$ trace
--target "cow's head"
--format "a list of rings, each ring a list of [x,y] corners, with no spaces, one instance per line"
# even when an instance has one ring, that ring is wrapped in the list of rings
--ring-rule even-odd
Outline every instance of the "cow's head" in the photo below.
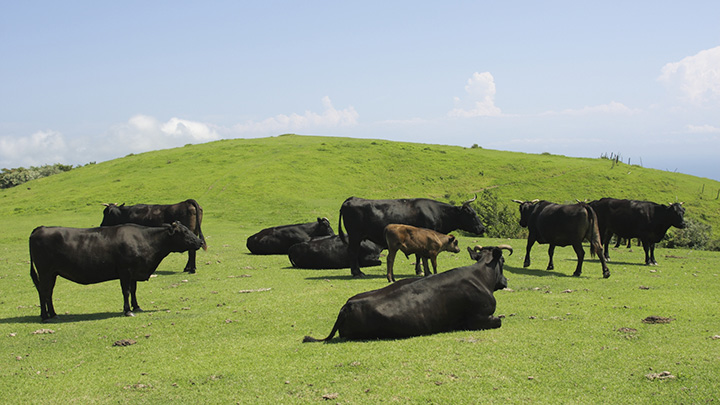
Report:
[[[535,199],[537,200],[529,201],[511,200],[514,202],[519,203],[520,219],[519,223],[521,227],[528,227],[529,219],[536,207],[536,205],[539,200]]]
[[[317,217],[317,225],[312,233],[312,237],[323,236],[331,236],[335,234],[332,228],[328,219],[324,217],[323,218]]]
[[[106,207],[103,211],[103,218],[102,222],[99,226],[110,226],[117,225],[127,222],[122,220],[123,211],[122,208],[126,204],[119,205],[115,203],[102,203]]]
[[[670,216],[672,226],[682,229],[686,227],[687,223],[684,221],[684,217],[685,209],[682,202],[679,203],[675,203],[671,204],[670,203],[668,211]]]
[[[460,251],[458,240],[452,235],[448,235],[448,239],[444,250],[452,253],[459,253]]]
[[[514,250],[508,245],[500,245],[495,247],[490,246],[486,247],[477,246],[474,248],[467,248],[471,258],[483,266],[486,271],[485,275],[488,277],[488,281],[492,284],[495,291],[506,288],[507,286],[507,280],[504,275],[503,272],[504,259],[502,255],[502,250],[505,249],[509,250],[511,256]]]
[[[166,228],[171,240],[171,250],[175,252],[184,252],[190,250],[199,250],[204,244],[202,240],[189,230],[186,226],[182,225],[179,221],[176,221],[171,224],[163,224]]]
[[[458,207],[461,214],[461,225],[463,225],[459,228],[477,235],[482,235],[485,233],[486,229],[480,220],[475,211],[469,204],[477,199],[477,194],[473,199],[463,202],[462,205]]]

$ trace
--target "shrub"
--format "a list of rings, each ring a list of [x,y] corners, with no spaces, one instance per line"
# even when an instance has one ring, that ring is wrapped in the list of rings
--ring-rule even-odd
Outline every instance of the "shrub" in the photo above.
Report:
[[[514,205],[509,207],[506,203],[501,203],[495,191],[491,189],[487,189],[479,193],[476,201],[471,204],[486,229],[485,237],[494,238],[522,238],[526,237],[525,231],[520,227],[518,215]],[[451,201],[450,204],[456,204]]]
[[[673,248],[680,247],[698,249],[704,249],[710,245],[710,238],[712,234],[712,229],[711,225],[694,220],[691,218],[686,218],[686,222],[687,226],[683,229],[674,229],[666,234],[665,238],[659,245],[669,248]]]
[[[10,169],[3,168],[0,177],[0,189],[11,188],[29,181],[59,173],[69,171],[73,168],[72,165],[64,165],[59,163],[52,165],[45,165],[38,167],[31,166],[31,167],[27,169],[22,167]]]

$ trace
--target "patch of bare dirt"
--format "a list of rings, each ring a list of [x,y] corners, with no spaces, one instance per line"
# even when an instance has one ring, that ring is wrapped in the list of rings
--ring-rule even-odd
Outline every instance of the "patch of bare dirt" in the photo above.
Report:
[[[137,343],[135,340],[131,339],[120,339],[122,340],[115,341],[113,344],[113,346],[129,346],[134,344]]]
[[[652,324],[662,324],[669,323],[675,319],[672,318],[657,316],[649,316],[642,320],[643,323]]]
[[[646,375],[646,377],[650,380],[664,380],[673,379],[677,378],[668,371],[664,371],[660,373],[651,373]]]

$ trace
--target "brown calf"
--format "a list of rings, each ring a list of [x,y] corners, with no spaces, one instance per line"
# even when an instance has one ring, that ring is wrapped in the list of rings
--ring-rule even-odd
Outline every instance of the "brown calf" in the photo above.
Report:
[[[384,235],[388,246],[387,267],[387,278],[389,282],[394,282],[393,266],[397,251],[401,250],[408,258],[410,254],[415,254],[417,259],[422,259],[424,270],[426,276],[430,275],[428,264],[428,258],[432,261],[433,273],[437,274],[437,255],[443,251],[447,251],[455,253],[459,252],[458,242],[454,236],[444,234],[428,229],[399,224],[388,224],[384,230]]]

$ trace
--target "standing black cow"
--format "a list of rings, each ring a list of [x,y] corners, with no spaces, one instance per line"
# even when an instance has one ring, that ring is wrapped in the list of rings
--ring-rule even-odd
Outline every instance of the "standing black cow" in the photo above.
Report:
[[[103,204],[107,207],[103,210],[103,219],[100,226],[110,226],[129,223],[152,227],[156,227],[178,221],[189,229],[202,240],[202,247],[205,251],[207,247],[201,228],[203,210],[195,200],[189,199],[180,203],[168,205],[152,205],[140,204],[129,206],[113,204]],[[184,269],[185,272],[196,273],[196,250],[188,250],[188,260]]]
[[[501,319],[493,315],[497,306],[492,292],[507,287],[507,280],[503,274],[504,259],[502,255],[502,249],[508,249],[512,255],[512,247],[504,246],[468,249],[471,257],[477,263],[422,278],[412,278],[404,279],[380,289],[362,293],[351,297],[341,309],[331,332],[325,339],[319,340],[306,335],[303,342],[329,341],[338,331],[341,338],[356,340],[377,339],[394,339],[460,330],[479,330],[497,328],[501,327]]]
[[[603,277],[608,278],[610,273],[605,260],[595,212],[587,203],[581,202],[574,204],[556,204],[545,201],[526,201],[512,200],[520,204],[520,226],[528,228],[529,232],[524,263],[524,267],[528,267],[530,263],[530,252],[534,243],[549,244],[548,252],[549,258],[548,270],[554,269],[553,258],[555,246],[572,246],[576,253],[578,260],[574,276],[580,276],[585,253],[582,244],[583,240],[589,240],[591,247],[591,255],[598,254],[602,267]]]
[[[327,218],[318,218],[316,222],[278,226],[264,229],[248,238],[246,244],[249,251],[254,254],[268,255],[273,254],[287,254],[290,247],[295,244],[308,241],[314,238],[323,236],[334,235],[334,232]]]
[[[348,245],[342,242],[337,234],[330,236],[318,237],[306,242],[298,243],[290,247],[288,251],[288,256],[291,263],[294,267],[309,269],[330,269],[351,268],[351,260]],[[364,267],[380,266],[381,262],[378,258],[383,248],[371,241],[367,240],[361,243],[359,261],[359,266]]]
[[[670,227],[685,228],[684,214],[685,210],[681,203],[675,203],[668,205],[663,205],[652,202],[609,198],[602,199],[590,202],[590,206],[596,211],[598,219],[600,232],[605,246],[604,257],[609,260],[608,243],[613,234],[626,238],[639,238],[645,251],[645,265],[657,265],[654,255],[655,244],[661,241]]]
[[[133,316],[133,311],[141,311],[136,298],[137,281],[146,281],[166,256],[172,252],[182,252],[199,249],[204,243],[187,228],[177,221],[160,227],[148,227],[131,224],[85,229],[57,227],[37,227],[31,234],[29,239],[30,257],[30,275],[39,294],[42,321],[45,321],[56,316],[52,300],[53,289],[58,275],[73,282],[86,285],[116,279],[120,280],[124,301],[123,311],[126,316]]]
[[[369,200],[355,197],[351,197],[344,201],[340,209],[339,228],[339,234],[342,240],[346,241],[342,226],[343,221],[348,234],[348,243],[352,259],[351,273],[355,278],[364,275],[360,269],[358,262],[359,247],[362,240],[368,239],[387,249],[384,233],[385,227],[390,224],[402,224],[434,230],[446,234],[459,229],[479,235],[485,233],[485,228],[470,204],[476,197],[463,203],[459,206],[455,206],[445,203],[428,199]]]

